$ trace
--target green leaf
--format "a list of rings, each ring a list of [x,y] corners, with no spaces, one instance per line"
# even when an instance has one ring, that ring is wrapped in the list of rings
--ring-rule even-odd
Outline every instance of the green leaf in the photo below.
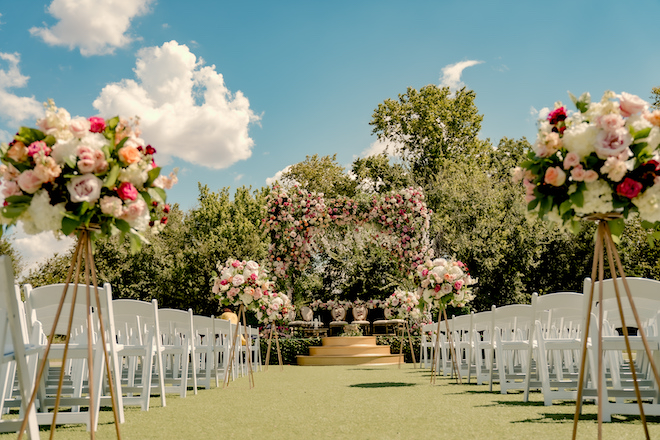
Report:
[[[45,134],[41,131],[33,128],[25,127],[20,127],[18,133],[15,137],[16,140],[23,142],[26,146],[34,142],[44,140]]]
[[[152,205],[152,198],[149,194],[148,191],[140,191],[140,194],[147,205],[149,207],[153,206]]]
[[[68,236],[69,235],[75,231],[78,227],[82,225],[82,221],[78,219],[68,217],[64,217],[62,220],[62,230],[63,234]]]
[[[657,223],[653,223],[645,220],[642,220],[641,225],[643,229],[654,229]]]
[[[11,218],[13,219],[18,217],[30,206],[26,204],[20,204],[18,205],[10,205],[2,208],[2,215],[7,218]]]
[[[16,195],[14,196],[10,196],[5,199],[8,203],[13,204],[30,204],[32,200],[32,196],[24,195]]]
[[[113,189],[115,187],[117,178],[118,178],[120,171],[120,167],[118,164],[114,164],[111,168],[110,171],[106,177],[105,181],[103,186],[109,189]]]
[[[655,231],[654,233],[650,234],[654,239],[659,240],[660,240],[660,231]]]
[[[160,203],[165,203],[167,199],[166,191],[161,188],[155,187],[153,188],[149,188],[149,190],[148,191],[152,198]]]
[[[107,121],[106,129],[107,128],[109,128],[114,131],[116,128],[119,122],[119,118],[120,117],[116,116]]]
[[[47,135],[43,140],[49,147],[52,147],[57,141],[55,137],[51,135]]]
[[[649,135],[651,131],[651,127],[648,127],[638,131],[633,134],[634,140],[637,140],[645,138]]]
[[[572,209],[573,202],[569,199],[567,200],[566,200],[560,205],[559,210],[560,215],[562,215],[563,217],[564,214]]]
[[[577,191],[569,195],[570,199],[575,206],[579,207],[583,207],[584,201],[584,195],[579,186]]]
[[[620,236],[623,232],[625,227],[625,223],[623,218],[619,218],[621,219],[617,219],[609,221],[608,222],[609,227],[613,237],[620,237]]]
[[[119,219],[115,219],[115,224],[118,229],[124,233],[129,233],[131,228],[129,224],[129,223],[124,220]]]
[[[648,145],[648,143],[646,142],[642,142],[632,145],[631,144],[631,148],[633,153],[636,157],[640,155]]]
[[[153,186],[152,185],[153,183],[160,174],[161,168],[162,167],[157,167],[155,168],[154,168],[148,172],[148,178],[146,184],[145,182],[145,187]]]
[[[535,199],[529,202],[527,206],[528,211],[533,211],[537,206],[539,202],[539,200],[540,199],[536,198]]]

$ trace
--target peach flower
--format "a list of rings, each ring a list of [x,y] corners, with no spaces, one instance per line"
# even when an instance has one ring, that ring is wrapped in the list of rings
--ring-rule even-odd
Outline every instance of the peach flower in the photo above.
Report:
[[[28,156],[28,148],[21,142],[14,142],[9,149],[7,153],[8,157],[16,162],[21,162],[26,160]]]
[[[136,147],[128,145],[124,145],[118,152],[119,157],[122,162],[128,165],[135,163],[140,161],[141,155],[139,151]]]
[[[551,167],[546,170],[544,179],[545,183],[555,186],[562,186],[566,179],[566,173],[559,167]]]

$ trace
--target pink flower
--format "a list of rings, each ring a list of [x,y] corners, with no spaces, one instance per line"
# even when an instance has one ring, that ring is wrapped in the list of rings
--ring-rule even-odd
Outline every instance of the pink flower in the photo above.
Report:
[[[75,203],[87,202],[92,203],[99,199],[100,193],[103,183],[100,179],[92,174],[83,174],[85,175],[73,177],[67,185],[67,188],[71,196],[71,201]]]
[[[548,184],[555,186],[561,186],[565,183],[566,177],[566,173],[559,167],[551,167],[546,170],[544,181]]]
[[[580,160],[579,156],[575,153],[573,152],[569,152],[566,156],[563,162],[563,166],[564,170],[567,170],[580,164]]]
[[[550,112],[550,113],[547,118],[547,119],[552,125],[556,125],[557,123],[565,120],[567,116],[565,107],[560,107]]]
[[[594,148],[599,158],[604,160],[612,156],[617,156],[628,151],[632,141],[632,137],[629,132],[624,127],[611,131],[603,130],[598,132],[596,139]]]
[[[138,192],[136,188],[129,182],[122,182],[117,189],[117,193],[122,200],[134,200],[137,198]]]
[[[36,165],[34,171],[35,175],[40,178],[43,183],[49,182],[53,182],[56,178],[60,176],[62,170],[61,168],[52,157],[46,156],[41,156],[35,161]]]
[[[28,146],[28,156],[32,157],[42,152],[46,157],[50,154],[52,150],[48,147],[46,143],[42,141],[38,141],[34,142]]]
[[[125,206],[125,207],[120,218],[126,221],[131,225],[142,216],[146,212],[148,208],[146,204],[142,198],[138,198],[136,201]]]
[[[16,195],[22,195],[22,192],[17,182],[13,181],[6,181],[3,186],[2,193],[3,197],[5,198]]]
[[[598,180],[599,176],[597,172],[593,170],[587,170],[584,175],[584,181],[588,183],[594,182]]]
[[[85,135],[90,129],[91,125],[90,121],[81,117],[71,119],[69,129],[73,135],[79,139],[85,136]]]
[[[457,291],[461,290],[464,284],[464,281],[462,280],[457,280],[454,284],[454,289]]]
[[[239,274],[237,275],[235,275],[232,281],[232,284],[237,287],[243,284],[244,284],[245,280],[243,276]]]
[[[83,173],[97,173],[104,172],[108,167],[108,163],[105,158],[105,154],[101,150],[97,150],[85,145],[80,145],[77,150],[77,155],[80,159],[77,164],[79,170]]]
[[[624,117],[628,117],[634,114],[642,111],[646,108],[647,104],[646,102],[637,96],[624,92],[622,92],[620,96],[620,107],[621,113]]]
[[[101,211],[105,214],[118,218],[122,216],[123,210],[123,203],[121,199],[117,197],[109,196],[105,196],[99,201]]]
[[[28,148],[21,142],[15,142],[11,144],[10,143],[10,147],[7,152],[8,157],[16,162],[21,162],[26,160],[28,156]]]
[[[625,123],[624,119],[619,114],[615,114],[611,113],[613,114],[608,114],[600,116],[596,121],[599,126],[605,130],[612,131],[616,130],[620,128],[624,127]]]
[[[241,264],[238,260],[234,260],[231,265],[232,267],[237,268],[240,266],[241,266]]]
[[[627,198],[631,199],[637,196],[641,191],[643,187],[641,183],[629,178],[625,178],[616,188],[617,194]]]
[[[90,126],[90,131],[94,133],[100,133],[104,131],[106,126],[105,121],[103,118],[99,117],[91,117],[89,118]]]
[[[33,194],[41,187],[42,181],[40,177],[32,170],[26,170],[18,176],[17,182],[22,191],[29,194]]]
[[[585,171],[581,164],[577,166],[571,170],[571,179],[574,181],[579,182],[584,181]]]

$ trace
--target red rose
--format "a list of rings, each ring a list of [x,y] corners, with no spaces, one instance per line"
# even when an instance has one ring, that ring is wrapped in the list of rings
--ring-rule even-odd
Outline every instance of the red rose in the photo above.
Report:
[[[641,183],[629,178],[625,178],[616,188],[617,194],[627,198],[631,199],[635,197],[639,194],[643,187]]]
[[[560,122],[565,120],[567,116],[566,113],[566,109],[563,107],[559,107],[551,112],[548,116],[548,120],[550,124],[555,125]]]
[[[117,189],[118,196],[123,200],[134,200],[137,198],[138,192],[136,188],[132,184],[128,182],[122,182]]]
[[[91,132],[96,133],[100,133],[104,131],[106,127],[105,121],[103,118],[99,117],[90,117],[89,120],[91,124],[90,129]]]

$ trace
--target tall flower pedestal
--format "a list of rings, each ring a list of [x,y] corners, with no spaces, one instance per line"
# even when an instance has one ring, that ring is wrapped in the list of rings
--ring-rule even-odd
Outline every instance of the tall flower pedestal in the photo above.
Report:
[[[233,368],[236,354],[238,350],[236,348],[240,343],[239,337],[240,325],[237,325],[234,333],[232,337],[231,352],[228,362],[228,365],[225,372],[225,376],[223,382],[223,388],[228,387],[230,374]],[[247,331],[247,326],[245,314],[245,306],[240,303],[238,314],[240,320],[239,322],[242,326],[246,343],[250,337]],[[254,378],[252,369],[251,354],[249,351],[246,353],[248,370],[249,386],[250,390],[254,387]],[[249,350],[249,346],[246,345],[247,349]]]
[[[605,248],[607,251],[608,261],[616,297],[626,349],[629,364],[642,423],[646,438],[650,439],[645,415],[630,343],[616,272],[617,269],[638,329],[638,334],[641,338],[657,386],[660,386],[660,379],[648,341],[634,303],[632,295],[607,221],[621,218],[620,214],[613,214],[598,214],[587,218],[598,224],[592,270],[592,280],[598,279],[597,283],[592,283],[589,295],[589,306],[586,311],[582,350],[582,355],[578,386],[576,408],[574,418],[572,439],[576,440],[580,412],[582,403],[587,354],[587,344],[591,320],[591,311],[594,298],[595,285],[599,286],[598,302],[602,304],[603,297],[604,261]],[[599,307],[598,322],[598,333],[597,372],[598,428],[598,439],[602,439],[603,400],[608,398],[606,394],[606,384],[602,382],[604,377],[602,344],[603,340],[603,307]]]
[[[442,305],[438,314],[438,322],[436,332],[436,338],[432,361],[431,368],[431,376],[430,383],[435,386],[436,382],[436,379],[438,367],[436,360],[440,349],[439,344],[441,328],[441,317],[444,319],[446,327],[446,332],[452,360],[452,378],[455,372],[459,384],[462,384],[462,379],[460,371],[457,364],[457,360],[455,346],[453,342],[453,338],[450,330],[447,318],[446,308]]]
[[[272,322],[267,346],[267,351],[265,361],[265,370],[267,371],[269,365],[272,342],[273,338],[275,341],[279,365],[280,367],[280,371],[284,370],[283,369],[283,364],[280,346],[279,341],[279,332],[276,323]]]
[[[94,400],[95,386],[102,386],[91,380],[94,376],[93,335],[91,329],[98,328],[105,363],[117,438],[121,440],[117,403],[112,375],[110,369],[111,363],[108,355],[104,325],[98,288],[98,284],[91,245],[90,230],[82,228],[78,235],[78,239],[54,321],[36,378],[33,392],[30,399],[18,439],[21,439],[25,430],[29,412],[35,400],[45,370],[48,365],[48,357],[53,341],[73,275],[73,284],[71,304],[62,361],[62,367],[60,371],[51,425],[50,438],[54,437],[62,392],[66,365],[69,349],[72,326],[81,272],[81,267],[84,267],[84,276],[86,287],[87,333],[87,341],[88,393],[89,397],[88,410],[90,417],[90,438],[95,439],[94,423],[97,410]],[[94,291],[95,306],[92,302],[92,286]],[[92,307],[96,308],[97,312],[92,314]],[[90,274],[92,283],[90,287]]]

